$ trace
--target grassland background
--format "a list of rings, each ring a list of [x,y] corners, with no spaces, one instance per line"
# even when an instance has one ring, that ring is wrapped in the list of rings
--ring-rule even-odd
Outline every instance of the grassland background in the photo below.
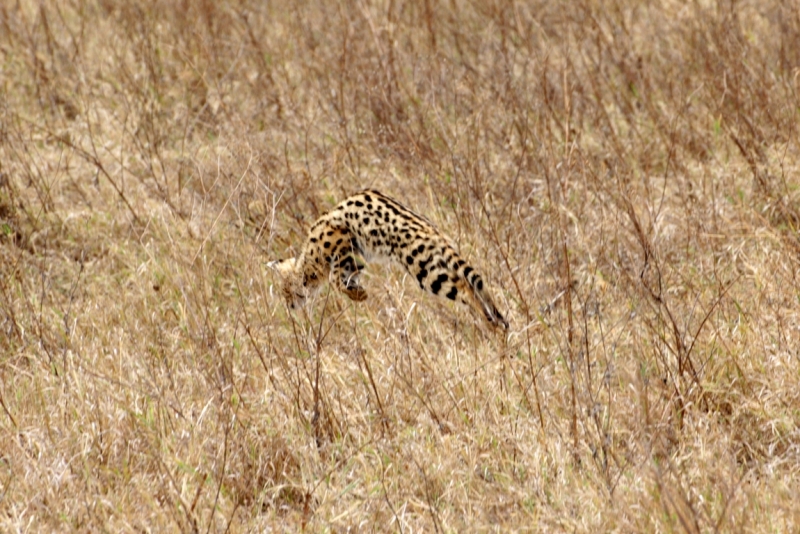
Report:
[[[797,532],[800,527],[800,365],[798,118],[800,113],[800,6],[789,1],[439,1],[19,1],[0,6],[0,531],[21,531],[461,531],[468,530]],[[303,313],[288,313],[263,262],[296,253],[312,220],[349,193],[375,187],[431,218],[484,274],[512,325],[507,335],[492,332],[468,309],[423,294],[397,267],[371,265],[365,304],[325,290]]]

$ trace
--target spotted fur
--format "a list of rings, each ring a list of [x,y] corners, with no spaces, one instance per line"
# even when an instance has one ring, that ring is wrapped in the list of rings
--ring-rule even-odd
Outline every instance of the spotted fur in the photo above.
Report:
[[[269,262],[283,277],[283,293],[290,306],[302,305],[323,280],[330,277],[336,287],[354,301],[364,301],[367,297],[366,291],[359,283],[359,275],[362,268],[355,256],[360,256],[366,260],[393,259],[399,263],[415,278],[422,289],[467,304],[483,314],[491,325],[508,328],[508,323],[496,307],[479,273],[458,254],[445,236],[438,231],[430,221],[412,211],[393,199],[373,190],[366,190],[347,198],[317,220],[311,228],[305,245],[299,257]]]

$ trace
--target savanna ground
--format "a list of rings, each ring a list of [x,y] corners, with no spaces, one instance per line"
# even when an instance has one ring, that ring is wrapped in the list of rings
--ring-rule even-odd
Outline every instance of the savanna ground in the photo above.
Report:
[[[415,2],[21,1],[0,7],[0,531],[463,531],[468,530],[797,532],[800,527],[800,239],[798,120],[800,116],[800,6],[783,0],[502,2],[420,0]],[[378,188],[433,220],[485,276],[512,325],[507,334],[492,331],[469,309],[422,293],[397,267],[373,264],[366,282],[371,299],[358,305],[327,289],[303,311],[289,313],[264,262],[297,252],[312,221],[346,195],[365,187]]]

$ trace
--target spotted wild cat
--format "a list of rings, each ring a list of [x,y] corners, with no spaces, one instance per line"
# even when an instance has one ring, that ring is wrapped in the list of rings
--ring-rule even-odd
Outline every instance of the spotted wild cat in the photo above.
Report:
[[[269,266],[277,270],[283,279],[283,293],[290,307],[303,303],[325,278],[330,277],[337,288],[354,301],[364,301],[367,297],[366,291],[359,283],[360,266],[355,257],[360,256],[366,260],[394,259],[415,277],[422,289],[467,304],[483,314],[491,325],[508,329],[508,322],[498,310],[480,274],[458,254],[445,236],[436,229],[430,221],[412,211],[393,199],[373,190],[367,190],[355,194],[341,202],[314,223],[299,257],[269,262]]]

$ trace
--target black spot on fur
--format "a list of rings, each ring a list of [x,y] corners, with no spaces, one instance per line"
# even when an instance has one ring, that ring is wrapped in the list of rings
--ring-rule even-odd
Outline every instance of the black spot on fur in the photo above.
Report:
[[[374,237],[377,237],[378,233],[379,232],[375,229],[374,229],[370,231],[370,235]]]
[[[453,286],[450,291],[446,294],[447,299],[455,300],[457,296],[458,292],[458,291],[457,287]]]
[[[332,230],[330,230],[325,234],[329,237],[333,235],[334,233],[334,231]]]
[[[482,279],[478,278],[476,285],[477,289],[480,291],[484,290],[483,289],[483,284]]]
[[[330,242],[326,241],[323,245],[325,249],[326,249],[330,248],[331,244]]]
[[[369,225],[370,219],[369,217],[365,217],[363,221],[363,224],[367,225],[368,223]]]
[[[355,263],[352,256],[348,256],[338,263],[337,267],[341,269],[345,269],[351,272],[357,270]]]
[[[465,280],[468,276],[473,270],[470,266],[467,266],[464,270],[463,276],[464,276]]]
[[[427,276],[429,272],[425,269],[421,269],[416,276],[416,277],[421,285],[423,281]]]
[[[438,294],[441,289],[442,285],[448,278],[447,274],[442,273],[432,282],[431,286],[431,290],[434,294],[438,295]]]
[[[355,201],[355,206],[360,208],[363,207],[364,207],[364,203],[360,201]]]
[[[313,236],[310,240],[311,243],[317,243],[317,238],[313,238]]]
[[[367,194],[366,196],[365,194],[365,200],[368,202],[372,202],[372,200],[371,196]]]
[[[413,257],[411,256],[407,256],[406,259],[406,261],[408,265],[412,265],[414,261]]]

